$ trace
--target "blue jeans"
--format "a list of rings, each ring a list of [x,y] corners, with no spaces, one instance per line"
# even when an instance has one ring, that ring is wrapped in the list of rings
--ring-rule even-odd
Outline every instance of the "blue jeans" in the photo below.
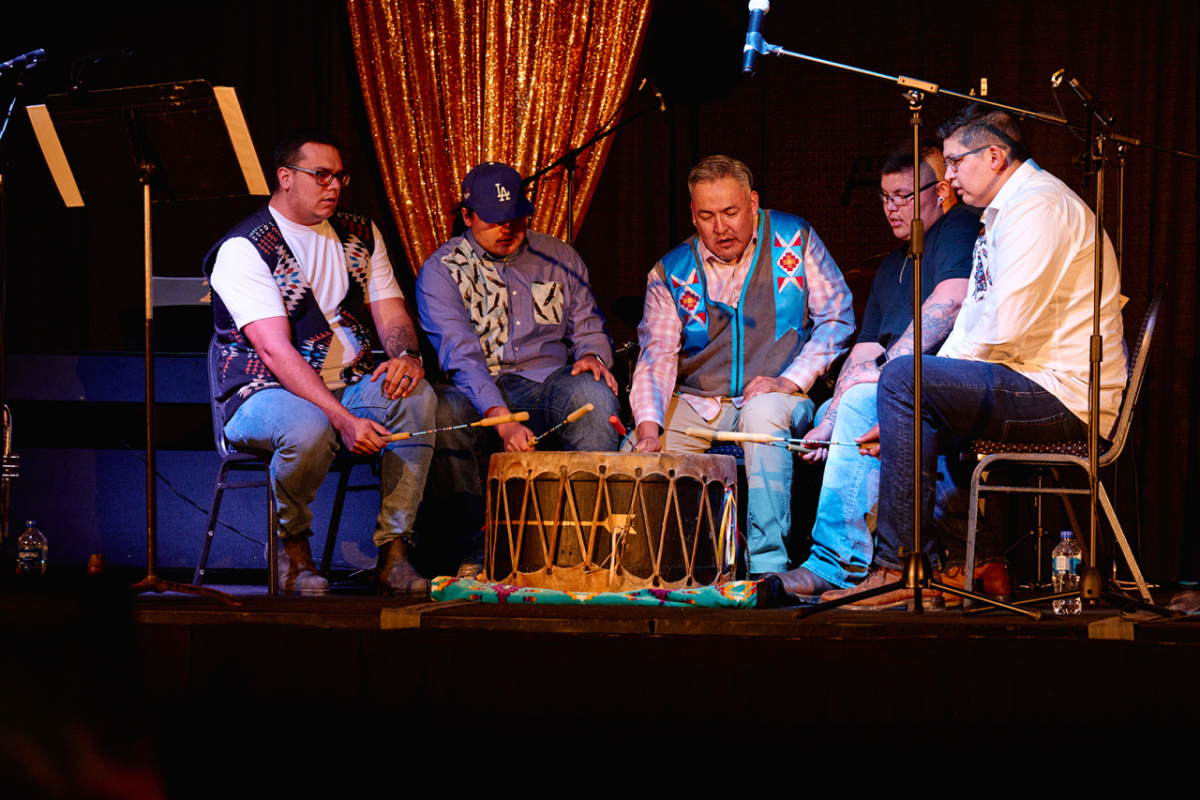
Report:
[[[880,464],[878,459],[861,455],[856,447],[831,446],[826,461],[812,537],[813,543],[809,557],[802,566],[831,584],[844,588],[854,585],[865,577],[870,565],[873,551],[873,532],[868,526],[866,518],[878,501]],[[842,395],[832,435],[834,442],[850,442],[870,430],[876,423],[876,383],[854,385]]]
[[[937,464],[938,439],[949,436],[1019,443],[1040,443],[1077,440],[1086,437],[1086,426],[1052,394],[1015,371],[997,364],[922,356],[922,449],[921,458],[922,548],[936,568],[938,564],[933,535],[934,474]],[[878,544],[873,562],[894,569],[901,569],[900,546],[912,550],[915,493],[913,424],[914,412],[913,357],[904,356],[887,363],[881,374],[877,397],[883,460],[880,481]]]
[[[608,418],[620,412],[617,398],[604,381],[596,381],[589,371],[573,376],[569,364],[539,382],[513,374],[496,376],[496,383],[510,411],[530,413],[530,419],[523,424],[537,435],[560,423],[571,413],[587,403],[593,404],[594,410],[559,431],[563,450],[609,452],[617,450],[618,437]],[[428,519],[447,530],[463,551],[482,549],[481,533],[484,522],[484,506],[479,469],[479,456],[497,450],[498,439],[489,428],[475,427],[437,433],[426,498]],[[452,385],[438,385],[437,390],[436,428],[478,421],[481,417],[471,402]]]
[[[826,462],[812,537],[813,543],[809,557],[802,566],[831,584],[847,588],[860,582],[866,575],[872,560],[876,509],[879,498],[880,459],[859,455],[857,447],[831,446]],[[971,466],[960,467],[957,448],[939,448],[933,522],[942,546],[951,552],[951,560],[964,560]],[[877,412],[877,383],[854,385],[843,394],[832,434],[834,442],[850,442],[869,431],[879,420]],[[991,543],[986,526],[981,526],[979,547],[980,559],[991,552]],[[816,424],[823,418],[827,404],[818,413]]]
[[[752,574],[787,570],[789,564],[786,543],[791,530],[791,511],[794,453],[774,445],[743,443],[747,482],[747,570]],[[814,408],[812,400],[801,394],[766,393],[758,395],[738,408],[724,398],[718,416],[712,420],[703,420],[682,397],[672,396],[666,415],[663,448],[665,452],[705,453],[713,446],[711,439],[687,435],[687,428],[698,428],[712,431],[758,433],[787,437],[802,435],[812,427]]]
[[[230,444],[238,448],[274,452],[269,469],[274,484],[281,536],[288,537],[307,535],[312,521],[311,505],[342,442],[329,420],[317,406],[280,387],[256,392],[240,406],[223,429]],[[377,547],[402,536],[410,538],[434,447],[428,436],[391,443],[381,455],[381,506],[373,539]],[[374,383],[367,376],[352,385],[332,392],[344,406],[358,417],[374,420],[394,432],[432,429],[436,399],[433,388],[422,379],[408,398],[390,400],[382,394],[383,377]]]

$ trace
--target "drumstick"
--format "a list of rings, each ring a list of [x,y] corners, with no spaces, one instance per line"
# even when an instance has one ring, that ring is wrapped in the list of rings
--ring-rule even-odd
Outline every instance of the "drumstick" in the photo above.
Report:
[[[617,415],[610,415],[609,422],[614,428],[619,436],[623,438],[627,435],[627,431]]]
[[[491,427],[511,422],[523,422],[529,419],[529,412],[519,412],[506,415],[484,418],[476,422],[416,432],[401,432],[382,437],[383,441],[387,443],[409,439],[414,436],[430,434],[434,433],[471,427]]]
[[[723,441],[761,443],[767,444],[775,442],[787,442],[786,438],[764,434],[712,431],[690,427],[684,432],[690,436]]]
[[[843,446],[866,447],[870,444],[847,443],[797,438],[788,438],[762,434],[713,431],[690,427],[684,432],[690,436],[721,441],[742,442],[769,444],[785,447],[789,444],[796,444],[813,447]]]
[[[594,404],[588,403],[570,414],[564,420],[542,434],[528,440],[531,447],[535,446],[544,437],[560,429],[566,425],[574,422],[594,410]]]

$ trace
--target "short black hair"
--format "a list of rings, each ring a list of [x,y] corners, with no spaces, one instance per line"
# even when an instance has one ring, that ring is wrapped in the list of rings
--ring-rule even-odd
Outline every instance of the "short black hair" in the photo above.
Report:
[[[911,171],[913,163],[913,153],[912,140],[895,144],[883,157],[879,164],[880,177],[889,175]],[[930,164],[930,160],[935,152],[939,164],[941,152],[935,141],[928,139],[922,139],[919,144],[919,155],[921,162],[921,184],[926,183],[930,179],[941,179],[935,167]]]
[[[995,144],[1007,147],[1013,160],[1020,162],[1030,158],[1030,154],[1025,145],[1023,130],[1019,121],[1011,115],[1001,110],[975,103],[971,103],[941,125],[938,130],[938,136],[944,140],[957,134],[962,144],[968,148],[983,147]]]
[[[274,164],[271,175],[272,191],[278,189],[278,169],[293,164],[300,158],[300,152],[306,145],[311,143],[329,146],[337,150],[340,156],[342,149],[340,143],[334,136],[324,129],[313,127],[302,127],[293,130],[286,134],[275,147],[273,156]]]

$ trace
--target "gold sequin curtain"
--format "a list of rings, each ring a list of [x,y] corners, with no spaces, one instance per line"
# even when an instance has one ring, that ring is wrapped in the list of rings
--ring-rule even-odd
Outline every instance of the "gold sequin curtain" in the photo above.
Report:
[[[403,236],[406,254],[414,270],[451,234],[450,210],[458,202],[460,181],[472,166],[491,159],[508,163],[526,177],[548,165],[570,148],[582,144],[610,119],[627,94],[651,5],[645,0],[348,0],[349,19],[368,115],[391,207]],[[565,240],[567,225],[567,184],[563,168],[540,179],[532,227]],[[580,157],[575,200],[576,231],[583,218],[612,141],[609,137]]]

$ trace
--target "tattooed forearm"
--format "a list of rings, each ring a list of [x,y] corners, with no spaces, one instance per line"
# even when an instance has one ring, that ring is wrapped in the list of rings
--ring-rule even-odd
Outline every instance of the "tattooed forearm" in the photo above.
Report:
[[[868,355],[856,357],[853,354],[843,367],[836,383],[833,396],[824,417],[825,423],[831,425],[835,422],[842,395],[850,388],[858,383],[878,381],[879,370],[872,355]]]
[[[945,299],[931,296],[922,308],[922,353],[934,353],[947,338],[952,328],[961,303],[951,299]],[[888,360],[913,353],[913,326],[911,322],[904,334],[888,348]]]
[[[397,358],[406,350],[418,350],[418,344],[415,332],[410,326],[393,325],[381,334],[381,341],[385,351],[390,358]]]

